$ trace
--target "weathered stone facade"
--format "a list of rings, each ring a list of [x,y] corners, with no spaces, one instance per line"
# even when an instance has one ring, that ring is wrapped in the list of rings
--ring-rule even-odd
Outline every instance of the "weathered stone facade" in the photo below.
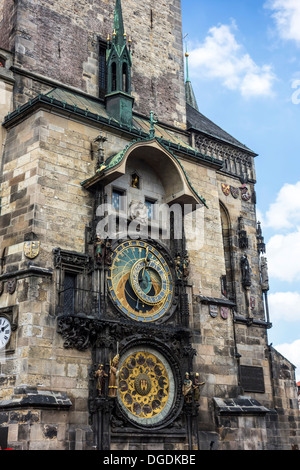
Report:
[[[132,94],[134,101],[132,122],[121,124],[108,115],[105,100],[99,97],[99,38],[112,40],[115,1],[5,1],[0,12],[1,29],[0,72],[2,142],[0,238],[1,242],[0,317],[10,320],[11,328],[9,342],[1,351],[0,439],[14,449],[51,449],[190,450],[290,449],[299,447],[299,414],[294,366],[268,344],[267,331],[271,326],[268,309],[266,281],[262,282],[262,256],[264,252],[255,212],[255,153],[224,132],[186,103],[183,71],[180,0],[168,1],[162,11],[160,3],[128,1],[122,5],[127,37],[132,36]],[[158,322],[139,322],[123,314],[108,289],[112,262],[104,256],[115,255],[123,237],[118,235],[99,262],[95,256],[97,228],[103,217],[96,211],[101,203],[114,203],[114,194],[126,196],[125,205],[118,209],[118,224],[132,222],[128,214],[134,203],[190,204],[199,217],[195,235],[185,220],[185,236],[177,241],[173,234],[164,239],[164,225],[156,239],[146,239],[164,258],[172,273],[173,301]],[[155,356],[170,378],[168,393],[174,397],[167,414],[158,421],[135,421],[137,414],[124,412],[121,400],[109,396],[106,382],[104,395],[98,397],[94,374],[100,362],[109,376],[111,358],[119,352],[120,360],[137,351]],[[200,398],[187,399],[182,391],[186,371],[193,377],[199,371],[201,384]],[[189,256],[188,272],[178,274],[176,260]],[[154,206],[152,220],[159,222]],[[153,109],[156,114],[155,121],[149,114]],[[124,96],[116,90],[118,100]]]

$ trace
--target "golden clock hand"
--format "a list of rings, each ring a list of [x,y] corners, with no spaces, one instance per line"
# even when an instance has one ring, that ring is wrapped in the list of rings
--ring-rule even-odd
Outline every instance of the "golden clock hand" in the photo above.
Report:
[[[146,250],[146,255],[144,259],[144,263],[145,263],[143,268],[142,275],[142,280],[144,276],[144,272],[147,264],[148,254],[149,247],[147,245]]]

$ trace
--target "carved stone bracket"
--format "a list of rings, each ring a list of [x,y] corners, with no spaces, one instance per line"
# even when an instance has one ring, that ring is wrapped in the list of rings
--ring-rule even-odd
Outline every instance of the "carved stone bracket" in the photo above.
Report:
[[[53,248],[54,260],[54,266],[57,268],[71,268],[78,271],[89,270],[91,262],[90,258],[88,255],[61,249],[62,248]]]
[[[190,334],[188,330],[177,328],[171,328],[153,325],[137,325],[127,321],[117,322],[106,319],[97,319],[85,316],[67,315],[58,316],[57,325],[57,332],[63,336],[65,348],[72,348],[83,351],[94,345],[98,347],[105,347],[111,350],[118,341],[121,347],[126,347],[127,344],[131,342],[133,337],[138,341],[145,339],[148,343],[156,339],[162,342],[162,344],[171,344],[174,352],[180,357],[193,357],[195,352],[190,345]]]

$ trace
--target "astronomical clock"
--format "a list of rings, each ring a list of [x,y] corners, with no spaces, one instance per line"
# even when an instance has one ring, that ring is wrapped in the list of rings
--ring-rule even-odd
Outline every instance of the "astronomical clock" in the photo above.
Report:
[[[108,282],[109,292],[114,304],[118,309],[122,313],[127,317],[136,321],[148,323],[163,320],[167,315],[171,309],[174,295],[174,288],[173,279],[170,267],[161,252],[149,243],[139,240],[129,240],[118,245],[113,254],[112,260],[112,264],[109,271]]]
[[[166,201],[166,195],[180,207],[186,203],[195,208],[202,202],[196,196],[175,156],[156,139],[132,143],[112,159],[108,159],[104,170],[83,184],[95,194],[95,211],[90,230],[88,258],[75,257],[73,271],[77,273],[78,284],[91,294],[86,300],[95,314],[73,318],[69,315],[59,320],[59,330],[66,340],[66,347],[76,347],[81,350],[91,348],[92,360],[90,375],[89,411],[91,423],[95,432],[97,449],[110,449],[114,442],[128,442],[128,436],[134,436],[133,441],[142,440],[144,435],[169,439],[174,433],[174,443],[180,435],[184,441],[192,433],[193,421],[197,414],[197,405],[186,401],[186,389],[190,394],[191,386],[185,389],[186,374],[192,372],[195,352],[192,346],[192,335],[189,325],[188,274],[189,261],[185,243],[185,236],[175,238],[175,218],[170,218],[170,229],[167,241],[163,236],[166,225],[159,226],[159,236],[151,237],[151,219],[148,212],[146,188],[159,188],[160,193],[155,193],[159,203]],[[97,216],[97,208],[108,201],[113,209],[108,215],[116,218],[116,231],[110,237],[101,235],[99,228],[109,222],[105,214]],[[56,256],[58,265],[70,266],[72,254],[58,252]],[[132,222],[138,222],[144,229],[132,237],[129,229]],[[120,195],[125,193],[129,196],[125,202]],[[139,173],[131,185],[133,172]],[[72,287],[73,277],[66,279]],[[159,175],[155,171],[158,166],[162,169]]]
[[[119,319],[120,333],[114,337],[117,345],[118,375],[118,383],[116,396],[117,406],[116,413],[118,420],[113,417],[112,423],[122,421],[124,426],[136,429],[155,429],[168,427],[178,415],[182,404],[181,384],[180,349],[183,356],[187,343],[183,344],[179,334],[180,325],[176,321],[176,311],[180,302],[180,286],[176,285],[175,267],[171,252],[158,241],[138,239],[139,240],[120,240],[113,248],[107,274],[107,286],[111,309]],[[117,434],[119,430],[115,425],[114,429]]]

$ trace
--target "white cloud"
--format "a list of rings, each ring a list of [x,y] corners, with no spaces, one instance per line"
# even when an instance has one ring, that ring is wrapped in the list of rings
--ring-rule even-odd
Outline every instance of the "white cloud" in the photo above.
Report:
[[[299,335],[300,333],[300,292],[278,292],[269,294],[269,304],[271,315],[271,320],[293,322],[299,322]]]
[[[280,190],[276,199],[275,203],[271,204],[269,209],[266,215],[265,225],[273,228],[277,230],[280,229],[290,229],[294,227],[298,224],[300,224],[300,181],[293,185],[291,184],[285,184]]]
[[[190,68],[192,73],[210,78],[220,79],[225,87],[231,90],[238,90],[244,97],[261,96],[268,96],[272,94],[272,85],[275,77],[269,64],[260,66],[256,64],[249,54],[244,51],[242,46],[238,43],[232,30],[236,27],[233,25],[221,25],[213,27],[209,30],[208,34],[203,43],[190,52]]]
[[[273,235],[267,244],[268,264],[270,277],[274,277],[283,281],[291,282],[300,280],[300,227],[298,231],[290,233],[286,235]]]
[[[296,340],[292,343],[285,343],[275,346],[275,350],[276,349],[297,368],[296,371],[296,381],[300,381],[300,339]]]
[[[299,26],[300,22],[300,4],[299,0],[268,0],[265,5],[268,8],[274,11],[272,15],[276,23],[277,28],[281,38],[288,40],[294,40],[300,46],[300,30]]]

